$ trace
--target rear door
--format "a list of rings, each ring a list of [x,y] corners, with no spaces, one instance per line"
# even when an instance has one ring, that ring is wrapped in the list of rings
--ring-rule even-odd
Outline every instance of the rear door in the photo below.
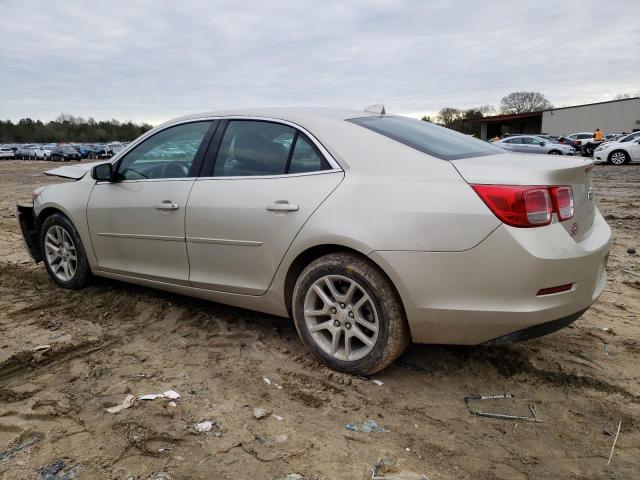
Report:
[[[522,137],[523,147],[522,151],[526,153],[535,153],[537,154],[546,153],[546,149],[542,145],[541,141],[535,138],[531,137]]]
[[[510,151],[517,152],[522,152],[523,150],[522,138],[518,137],[512,137],[514,138],[509,138],[503,141],[502,143],[504,148]]]
[[[190,268],[190,284],[200,288],[259,296],[267,290],[284,255],[302,226],[314,211],[342,180],[344,173],[321,145],[295,126],[281,122],[242,119],[225,120],[217,133],[203,169],[203,176],[195,181],[189,200],[186,218],[186,237]]]
[[[143,141],[122,157],[116,164],[116,177],[114,182],[97,182],[91,194],[87,208],[88,223],[93,247],[101,270],[180,284],[188,284],[189,269],[184,226],[187,200],[217,121],[200,121],[176,125],[160,131]]]

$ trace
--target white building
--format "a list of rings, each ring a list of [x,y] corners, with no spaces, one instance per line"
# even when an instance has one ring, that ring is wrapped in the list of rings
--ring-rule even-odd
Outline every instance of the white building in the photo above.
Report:
[[[593,132],[597,127],[606,134],[613,133],[631,132],[640,129],[640,97],[603,102],[553,109],[542,112],[542,119],[541,132],[556,135],[569,135],[576,132]]]

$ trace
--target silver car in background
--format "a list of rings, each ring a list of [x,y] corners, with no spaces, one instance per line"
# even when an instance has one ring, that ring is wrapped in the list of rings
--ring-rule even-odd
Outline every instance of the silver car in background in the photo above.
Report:
[[[533,135],[515,135],[493,142],[493,145],[513,152],[541,154],[562,155],[574,155],[576,152],[572,146],[564,144],[552,139],[540,137]]]
[[[580,158],[515,155],[487,143],[424,121],[386,114],[378,108],[363,112],[306,108],[215,112],[178,118],[149,131],[106,162],[59,167],[46,173],[76,180],[37,188],[32,205],[18,206],[18,217],[25,241],[36,262],[42,261],[54,282],[64,288],[80,289],[97,275],[291,318],[310,353],[339,371],[371,375],[394,361],[410,342],[469,345],[512,342],[546,334],[572,323],[593,303],[604,289],[611,231],[595,205],[592,192],[592,161]]]

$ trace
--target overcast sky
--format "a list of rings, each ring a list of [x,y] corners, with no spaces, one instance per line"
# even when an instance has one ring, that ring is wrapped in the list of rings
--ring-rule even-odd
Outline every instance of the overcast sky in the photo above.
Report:
[[[102,119],[111,118],[157,123],[182,114],[229,108],[306,105],[362,108],[373,103],[384,103],[390,112],[410,114],[430,113],[446,106],[466,108],[481,104],[498,104],[502,96],[514,90],[542,91],[556,106],[610,100],[615,94],[640,92],[640,12],[637,0],[586,1],[512,1],[444,0],[386,1],[382,0],[328,1],[240,0],[224,2],[211,0],[149,0],[103,1],[73,0],[0,0],[0,118],[18,119],[22,117],[49,120],[63,112]]]

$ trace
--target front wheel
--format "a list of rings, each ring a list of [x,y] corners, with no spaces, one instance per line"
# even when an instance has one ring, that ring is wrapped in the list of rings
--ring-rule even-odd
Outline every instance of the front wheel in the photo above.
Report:
[[[84,248],[78,233],[72,223],[63,214],[53,214],[45,219],[40,230],[40,244],[46,269],[51,278],[61,287],[71,289],[80,289],[87,285],[91,276],[90,268]]]
[[[549,152],[549,154],[554,155],[561,155],[563,154],[559,151],[557,150],[553,150]]]
[[[608,161],[610,164],[617,165],[622,165],[629,162],[630,158],[629,160],[627,153],[621,150],[619,150],[612,152],[609,156]]]
[[[375,265],[365,259],[351,253],[334,253],[317,259],[307,266],[299,276],[293,292],[292,306],[295,325],[304,344],[315,357],[335,369],[348,373],[370,375],[388,366],[405,350],[410,341],[410,335],[403,307],[392,283]]]

